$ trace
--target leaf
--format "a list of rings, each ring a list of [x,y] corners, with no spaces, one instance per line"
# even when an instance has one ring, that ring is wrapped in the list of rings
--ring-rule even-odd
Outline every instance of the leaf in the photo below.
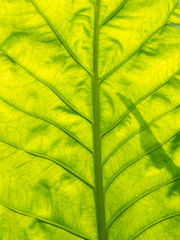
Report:
[[[0,17],[0,164],[0,239],[7,240],[132,240],[180,239],[180,166],[179,123],[180,37],[180,2],[176,0],[75,0],[1,0]]]

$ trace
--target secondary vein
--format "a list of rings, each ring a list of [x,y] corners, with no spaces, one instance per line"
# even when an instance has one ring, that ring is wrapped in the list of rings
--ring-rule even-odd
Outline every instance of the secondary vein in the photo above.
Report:
[[[80,112],[65,99],[64,96],[63,96],[52,86],[47,82],[42,79],[41,79],[38,77],[32,72],[19,63],[19,62],[7,53],[4,49],[0,49],[1,52],[13,62],[16,64],[32,77],[44,85],[56,95],[60,100],[72,110],[80,116],[86,120],[90,123],[92,124],[92,121],[85,116],[85,115]]]
[[[170,11],[165,23],[149,35],[137,48],[138,49],[136,49],[129,55],[124,60],[111,70],[99,79],[100,83],[101,83],[107,78],[111,75],[117,70],[130,60],[141,48],[143,48],[144,45],[161,29],[168,24],[167,23],[167,22],[172,12],[174,11],[176,4],[175,4],[173,9],[171,10],[173,11]]]
[[[111,13],[99,26],[99,28],[100,28],[104,25],[118,13],[121,9],[129,0],[123,0],[125,1],[121,4],[120,5],[120,6]]]
[[[164,217],[158,220],[153,223],[152,223],[143,229],[139,231],[136,235],[129,239],[130,240],[134,240],[135,239],[141,234],[150,228],[159,223],[169,219],[180,215],[180,212],[177,212],[177,213]]]
[[[131,139],[136,136],[136,135],[140,133],[151,125],[153,124],[164,116],[170,113],[180,107],[180,105],[175,106],[174,108],[169,110],[170,111],[165,112],[157,117],[155,118],[144,126],[136,131],[132,134],[126,138],[121,142],[117,145],[117,146],[105,159],[103,163],[105,165],[110,158],[117,152],[120,148],[121,147]]]
[[[1,205],[12,211],[22,215],[36,219],[46,224],[48,224],[61,229],[72,234],[85,240],[90,240],[90,238],[79,233],[75,231],[74,230],[64,226],[60,224],[49,220],[41,217],[40,216],[36,216],[32,214],[24,212],[20,210],[10,206],[2,202],[0,202],[0,206]]]
[[[78,64],[91,76],[92,76],[92,74],[86,66],[84,66],[77,57],[72,51],[63,39],[59,34],[48,18],[43,13],[34,1],[35,0],[30,0],[33,5],[42,18],[44,19],[53,32],[57,38],[67,51],[70,55],[77,63]]]
[[[40,154],[26,149],[23,149],[22,147],[15,145],[17,144],[11,143],[10,142],[3,139],[0,139],[0,142],[4,143],[19,150],[36,157],[43,158],[52,162],[58,165],[65,170],[76,177],[78,179],[88,186],[89,187],[93,189],[94,189],[94,186],[93,186],[89,183],[77,173],[72,169],[67,166],[63,163],[59,161],[54,158],[51,158],[51,157]]]
[[[38,115],[34,113],[29,112],[19,107],[0,96],[0,99],[7,104],[17,110],[25,114],[30,116],[41,120],[50,124],[54,126],[65,133],[66,134],[71,138],[73,139],[84,148],[92,154],[92,150],[87,146],[83,143],[75,136],[63,127],[61,126],[57,123],[42,116]]]
[[[124,171],[139,160],[149,154],[156,150],[169,141],[178,134],[179,134],[180,131],[178,131],[175,133],[167,139],[158,145],[144,153],[139,156],[135,159],[130,162],[121,169],[118,170],[110,179],[106,185],[105,190],[106,192],[107,190],[114,180]]]
[[[123,208],[114,216],[113,217],[109,222],[108,224],[108,228],[112,227],[111,226],[120,216],[122,214],[129,208],[135,204],[137,202],[148,195],[159,189],[164,187],[165,186],[174,182],[180,180],[180,176],[177,177],[172,179],[171,179],[159,185],[154,187],[143,193],[128,204]]]
[[[105,135],[116,127],[133,109],[145,99],[150,96],[155,92],[161,88],[174,78],[174,77],[177,73],[178,75],[179,69],[174,73],[173,74],[173,75],[169,77],[166,81],[162,83],[155,88],[153,89],[145,95],[136,101],[124,115],[116,122],[109,128],[101,134],[101,137],[105,136]]]

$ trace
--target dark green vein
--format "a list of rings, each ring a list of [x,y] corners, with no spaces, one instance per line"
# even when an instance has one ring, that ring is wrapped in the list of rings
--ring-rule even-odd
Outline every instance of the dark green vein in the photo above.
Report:
[[[97,229],[98,235],[98,239],[101,240],[108,240],[108,236],[107,231],[105,220],[105,210],[104,195],[103,186],[102,173],[101,152],[101,143],[100,130],[99,103],[99,91],[98,70],[98,46],[99,36],[98,38],[99,33],[98,24],[99,18],[100,0],[97,0],[97,5],[95,6],[94,13],[94,32],[93,53],[93,67],[94,73],[92,79],[92,84],[93,106],[93,116],[94,120],[93,125],[93,130],[94,152],[94,176],[95,184],[94,195],[96,211]]]
[[[129,113],[139,104],[145,99],[150,96],[155,92],[165,85],[174,78],[174,76],[179,72],[179,68],[178,71],[177,71],[166,81],[162,83],[154,89],[153,90],[149,92],[138,100],[136,102],[121,118],[108,129],[101,134],[101,138],[102,137],[115,128]]]
[[[107,183],[105,187],[104,191],[107,191],[110,186],[117,177],[124,171],[135,163],[142,158],[147,155],[151,153],[162,146],[163,145],[169,141],[180,132],[180,131],[178,131],[169,138],[164,141],[160,144],[146,152],[142,154],[138,157],[132,161],[130,162],[121,169],[118,170],[110,179]]]
[[[96,6],[96,3],[92,0],[88,0],[94,5],[92,6]]]
[[[107,78],[111,75],[117,70],[130,60],[134,55],[137,55],[135,54],[139,52],[138,51],[142,49],[149,40],[162,28],[167,24],[164,24],[164,25],[155,30],[149,37],[148,35],[148,38],[143,41],[139,47],[138,45],[138,48],[129,55],[119,64],[117,66],[107,73],[102,77],[100,79],[100,83],[101,83]]]
[[[20,147],[13,143],[11,143],[5,140],[1,139],[0,138],[0,142],[2,142],[6,144],[19,150],[36,157],[42,158],[50,161],[56,164],[61,167],[68,172],[73,175],[89,187],[93,189],[94,189],[94,187],[84,179],[77,173],[73,170],[71,169],[63,163],[58,161],[58,160],[55,159],[38,153],[36,153],[32,151],[24,149],[21,147]]]
[[[136,198],[122,209],[114,216],[113,217],[109,222],[107,225],[109,229],[111,226],[121,215],[122,214],[130,207],[132,206],[137,202],[146,196],[163,187],[180,179],[180,176],[179,176],[175,178],[174,178],[163,183],[147,191]]]
[[[121,9],[129,0],[123,0],[125,1],[121,3],[123,4],[119,4],[121,5],[111,13],[99,26],[100,29],[103,25],[104,25],[118,13]]]
[[[151,125],[164,116],[175,110],[180,107],[180,105],[177,106],[170,110],[166,112],[155,118],[143,127],[138,130],[125,139],[119,144],[117,146],[106,158],[107,159],[105,159],[103,164],[105,164],[111,156],[113,156],[115,153],[116,152],[120,149],[119,148],[131,139],[138,134]]]
[[[7,104],[19,111],[23,113],[32,117],[34,117],[50,124],[54,126],[65,133],[67,135],[73,139],[84,148],[90,152],[91,154],[93,153],[91,149],[83,143],[80,140],[67,130],[55,122],[50,120],[46,118],[41,116],[34,113],[29,112],[19,107],[12,103],[11,103],[2,97],[0,95],[0,99]]]
[[[90,238],[86,236],[85,236],[82,234],[75,231],[74,230],[60,224],[49,220],[38,216],[36,216],[32,214],[24,212],[8,205],[4,203],[0,202],[1,205],[12,211],[21,215],[22,215],[33,218],[34,219],[38,220],[46,224],[48,224],[55,227],[59,228],[71,234],[86,240],[90,240]]]
[[[43,14],[43,13],[34,1],[35,0],[30,0],[30,1],[33,5],[42,18],[44,19],[55,35],[59,41],[64,47],[70,55],[77,63],[79,65],[91,76],[92,76],[92,74],[86,66],[80,62],[80,61],[77,57],[72,51],[63,39],[59,34],[58,32],[52,24],[45,14]]]
[[[44,85],[54,93],[61,101],[77,114],[86,120],[90,123],[92,124],[92,121],[88,119],[85,115],[81,113],[65,99],[55,88],[45,81],[39,78],[33,73],[29,70],[27,69],[13,58],[13,57],[9,55],[2,49],[0,49],[4,55],[8,57],[10,60],[16,64],[32,77],[43,84]]]
[[[137,233],[136,235],[129,239],[130,240],[134,240],[135,239],[141,234],[150,228],[159,223],[169,219],[180,215],[180,212],[177,212],[177,213],[164,217],[152,223]]]
[[[111,75],[117,70],[130,60],[141,48],[143,48],[148,41],[161,29],[166,25],[169,18],[172,12],[174,11],[176,4],[175,4],[173,9],[170,12],[167,18],[165,23],[157,29],[144,40],[137,49],[136,49],[119,64],[114,68],[102,77],[99,80],[101,84],[105,79]]]

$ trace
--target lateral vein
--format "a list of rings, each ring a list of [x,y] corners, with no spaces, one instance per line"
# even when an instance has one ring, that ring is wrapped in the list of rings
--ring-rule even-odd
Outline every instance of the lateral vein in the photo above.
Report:
[[[159,223],[169,219],[180,215],[180,212],[177,212],[177,213],[164,217],[158,220],[153,223],[152,223],[137,233],[136,235],[129,239],[130,240],[134,240],[135,239],[141,234],[150,228]]]
[[[71,229],[60,224],[49,220],[38,216],[36,216],[32,214],[24,212],[8,205],[4,203],[0,202],[0,204],[8,209],[21,215],[22,215],[33,218],[34,219],[36,219],[46,224],[48,224],[61,229],[67,232],[69,232],[69,233],[86,240],[90,240],[90,238],[79,233]]]
[[[178,71],[177,71],[166,81],[162,83],[154,89],[153,90],[149,92],[145,95],[136,101],[137,102],[133,105],[131,107],[119,120],[108,129],[101,134],[101,137],[105,136],[105,135],[116,127],[130,112],[139,104],[145,99],[150,96],[155,92],[165,85],[174,78],[175,75],[178,74],[179,70],[178,68]]]
[[[107,190],[112,183],[121,173],[132,165],[145,156],[151,153],[156,150],[169,141],[180,132],[180,131],[178,131],[169,138],[164,141],[160,144],[146,152],[142,154],[134,160],[130,162],[121,169],[118,170],[112,177],[108,182],[105,187],[105,191],[107,191]]]
[[[130,0],[123,0],[125,1],[121,4],[120,5],[120,6],[111,13],[99,26],[100,29],[102,26],[103,26],[111,19],[121,10],[124,5],[125,7],[125,4]]]
[[[165,23],[157,29],[142,42],[138,48],[134,51],[126,58],[114,68],[111,70],[109,72],[99,79],[100,83],[102,83],[105,79],[111,75],[117,70],[121,67],[127,62],[142,48],[158,31],[167,25],[167,22],[171,14],[174,10],[176,6],[176,4],[175,4],[173,9],[170,12],[167,18]]]
[[[68,166],[61,162],[56,160],[56,159],[50,157],[37,153],[34,152],[26,149],[24,149],[21,147],[16,145],[16,144],[8,142],[8,141],[1,139],[0,138],[0,142],[2,142],[6,144],[19,150],[36,157],[43,158],[52,162],[56,164],[61,167],[68,172],[73,175],[89,187],[93,189],[94,189],[94,186],[93,186],[89,183],[73,170],[68,167]]]
[[[123,145],[135,136],[151,125],[164,116],[175,110],[180,107],[180,105],[179,105],[174,108],[162,114],[151,121],[145,125],[145,126],[141,128],[137,131],[130,135],[130,136],[126,138],[119,144],[117,146],[106,158],[107,159],[105,159],[103,164],[105,164],[108,160],[111,157],[119,150],[122,145]]]
[[[171,179],[147,191],[136,198],[122,209],[110,220],[108,224],[107,225],[109,229],[111,226],[120,216],[122,214],[129,208],[135,204],[137,202],[146,196],[163,187],[169,184],[179,180],[180,178],[180,176],[177,177],[172,179]]]
[[[95,6],[96,6],[96,4],[93,0],[89,0],[92,5]]]
[[[46,118],[41,116],[34,113],[29,112],[19,107],[0,96],[0,99],[7,104],[19,111],[22,112],[27,115],[34,117],[50,124],[54,126],[65,133],[67,135],[73,139],[84,148],[90,152],[91,154],[93,153],[91,149],[83,143],[76,137],[74,136],[67,130],[58,124],[53,121],[50,120]]]
[[[11,56],[6,53],[3,49],[0,49],[4,55],[8,57],[10,60],[16,64],[26,72],[32,77],[43,84],[44,85],[50,90],[66,105],[77,114],[83,118],[87,121],[92,124],[92,121],[85,116],[85,115],[81,113],[65,99],[55,88],[45,81],[39,78],[33,73],[29,70],[27,69]]]
[[[51,29],[54,33],[57,38],[67,51],[70,55],[77,63],[78,64],[91,76],[92,76],[92,73],[88,70],[86,66],[84,66],[77,57],[72,51],[63,39],[59,34],[55,28],[50,21],[43,13],[34,1],[35,0],[30,0],[32,4],[40,15],[46,22]]]

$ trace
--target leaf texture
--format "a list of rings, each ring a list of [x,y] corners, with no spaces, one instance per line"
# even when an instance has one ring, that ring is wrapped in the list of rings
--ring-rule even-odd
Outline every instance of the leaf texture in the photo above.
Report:
[[[155,240],[180,240],[180,166],[179,123],[180,55],[180,2],[176,0],[58,0],[0,0],[0,172],[0,240]]]

